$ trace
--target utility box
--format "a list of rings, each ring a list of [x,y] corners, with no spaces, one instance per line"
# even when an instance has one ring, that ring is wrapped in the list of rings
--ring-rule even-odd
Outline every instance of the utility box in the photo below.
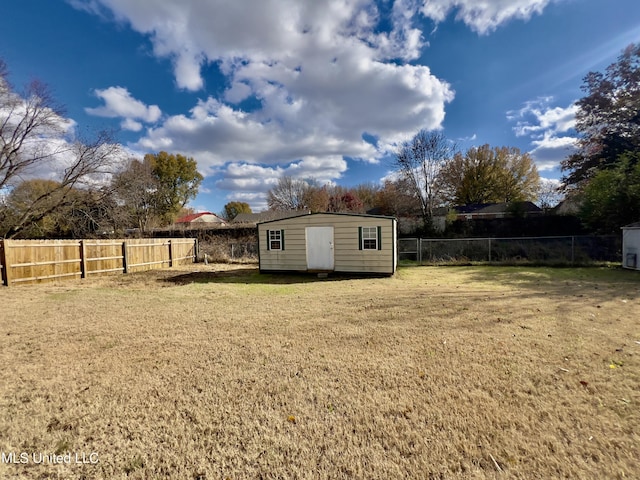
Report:
[[[623,234],[622,255],[623,267],[629,269],[640,270],[640,266],[638,261],[638,257],[640,250],[640,222],[636,222],[622,227]]]

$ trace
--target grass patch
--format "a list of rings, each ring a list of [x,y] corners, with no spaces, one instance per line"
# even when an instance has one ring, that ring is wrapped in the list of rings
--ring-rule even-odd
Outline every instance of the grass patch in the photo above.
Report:
[[[339,276],[320,281],[315,275],[260,275],[254,266],[195,265],[187,269],[171,269],[63,283],[0,289],[0,452],[99,455],[99,463],[44,464],[0,464],[0,478],[370,478],[630,478],[639,477],[640,385],[640,280],[637,273],[613,268],[572,268],[471,266],[402,268],[392,278],[359,278]]]

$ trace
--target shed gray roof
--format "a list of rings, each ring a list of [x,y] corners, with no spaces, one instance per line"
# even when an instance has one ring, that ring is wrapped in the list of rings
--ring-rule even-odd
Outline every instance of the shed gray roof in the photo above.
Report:
[[[623,229],[640,229],[640,222],[635,222],[630,224],[620,227]]]
[[[293,218],[305,216],[324,215],[341,216],[360,217],[371,218],[392,219],[396,219],[395,217],[391,216],[374,215],[361,213],[335,212],[316,212],[312,213],[300,212],[298,213],[300,214],[292,216],[283,218]],[[261,224],[273,222],[284,219],[282,218],[278,219],[275,219],[262,222],[258,222]]]
[[[307,210],[300,211],[267,211],[256,213],[239,213],[231,222],[235,224],[240,223],[247,223],[254,224],[263,222],[276,220],[308,214],[311,212]]]

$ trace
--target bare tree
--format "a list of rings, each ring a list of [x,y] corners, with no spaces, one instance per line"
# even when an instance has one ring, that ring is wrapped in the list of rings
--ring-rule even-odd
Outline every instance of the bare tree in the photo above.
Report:
[[[92,142],[73,141],[66,136],[73,123],[63,117],[63,109],[56,104],[48,88],[39,81],[31,82],[23,94],[17,93],[7,81],[8,71],[5,63],[0,60],[0,192],[6,196],[15,187],[29,178],[35,178],[44,171],[55,173],[56,185],[44,190],[25,208],[18,212],[8,212],[6,203],[0,206],[0,233],[7,238],[15,238],[30,224],[40,221],[57,209],[72,204],[75,197],[72,193],[76,188],[92,189],[105,182],[114,161],[118,160],[121,147],[112,141],[109,133],[100,133]]]
[[[295,179],[289,176],[282,176],[278,181],[277,185],[268,191],[267,198],[268,205],[271,210],[301,210],[307,208],[306,202],[308,185],[304,180],[299,179]]]
[[[151,162],[147,161],[140,162],[136,159],[132,159],[124,170],[115,175],[112,181],[112,186],[116,202],[120,205],[125,222],[129,226],[133,224],[144,234],[150,227],[160,223],[160,215],[158,207],[159,200],[157,192],[160,187],[158,179],[153,175]]]
[[[38,222],[55,211],[64,207],[72,207],[79,197],[73,193],[78,189],[90,190],[97,189],[104,184],[107,177],[113,172],[115,165],[119,160],[121,152],[121,145],[112,142],[109,133],[100,133],[96,139],[89,143],[78,141],[71,144],[67,153],[59,162],[66,165],[55,185],[36,196],[28,206],[10,221],[6,221],[9,217],[5,215],[3,221],[3,233],[5,238],[15,238],[29,225]]]
[[[536,204],[542,209],[546,211],[558,205],[561,201],[565,199],[565,194],[562,190],[562,185],[559,181],[545,178],[540,178],[540,185]]]
[[[40,82],[33,80],[22,95],[15,92],[7,80],[8,71],[5,63],[0,59],[0,190],[10,187],[20,179],[20,175],[59,154],[68,147],[62,142],[55,142],[64,135],[69,123],[62,117],[63,109],[55,103],[49,89]]]
[[[426,229],[431,227],[434,208],[440,204],[440,194],[438,182],[438,176],[441,166],[455,154],[455,146],[449,142],[441,132],[430,132],[422,129],[409,141],[402,143],[395,155],[394,166],[399,169],[403,177],[407,180],[420,202],[422,216]]]

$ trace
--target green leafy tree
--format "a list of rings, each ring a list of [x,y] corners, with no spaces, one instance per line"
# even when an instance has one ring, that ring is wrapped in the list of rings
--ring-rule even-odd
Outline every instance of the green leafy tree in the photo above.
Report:
[[[582,189],[580,197],[581,203],[579,214],[585,224],[590,230],[600,233],[618,233],[621,226],[640,220],[640,161],[640,154],[624,154],[619,157],[617,167],[598,171]]]
[[[587,94],[577,102],[576,129],[580,135],[578,143],[579,151],[563,161],[562,166],[565,173],[564,183],[569,186],[580,186],[591,178],[598,172],[605,169],[615,169],[623,153],[640,151],[640,44],[631,44],[624,50],[615,63],[611,64],[604,73],[598,72],[589,72],[584,79],[582,89]]]
[[[157,194],[158,202],[157,209],[165,224],[173,222],[181,209],[192,199],[196,197],[203,177],[198,171],[196,161],[181,154],[172,154],[162,151],[157,154],[146,154],[143,160],[149,163],[152,172],[158,182],[158,189]]]
[[[228,203],[224,207],[224,217],[229,221],[233,220],[238,214],[245,213],[252,213],[252,209],[248,203],[244,202],[233,201]]]

